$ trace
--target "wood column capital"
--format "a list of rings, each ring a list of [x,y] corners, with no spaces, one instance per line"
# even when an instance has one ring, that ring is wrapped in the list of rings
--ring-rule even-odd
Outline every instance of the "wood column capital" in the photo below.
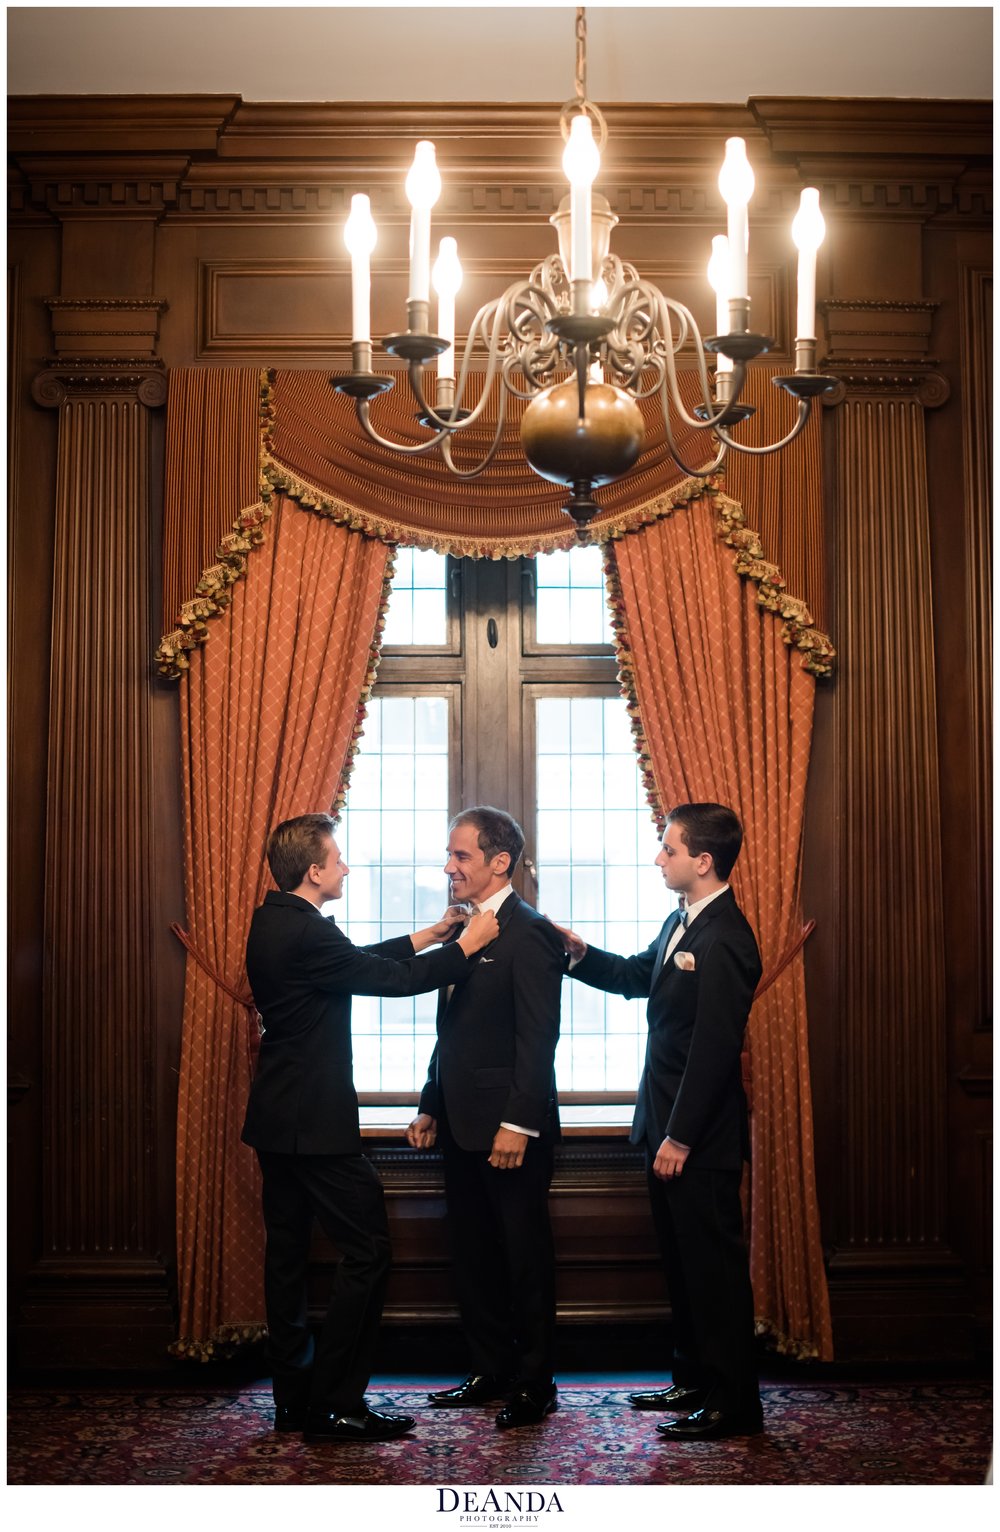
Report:
[[[165,299],[153,297],[105,296],[101,297],[53,297],[44,300],[51,319],[54,354],[32,382],[32,396],[37,404],[51,409],[61,406],[67,397],[106,394],[134,396],[149,409],[164,405],[167,393],[165,366],[157,354],[160,316],[169,306]]]
[[[921,299],[903,300],[855,298],[824,300],[820,306],[826,321],[828,349],[820,367],[838,377],[840,386],[823,397],[823,403],[829,407],[842,403],[849,394],[866,394],[913,399],[925,408],[938,408],[948,400],[951,390],[947,378],[936,370],[937,359],[930,354],[931,333],[938,303]]]
[[[160,360],[95,358],[65,359],[44,369],[33,380],[31,390],[33,401],[44,408],[59,408],[68,398],[110,394],[132,396],[149,409],[163,407],[167,397],[167,378],[164,364]]]

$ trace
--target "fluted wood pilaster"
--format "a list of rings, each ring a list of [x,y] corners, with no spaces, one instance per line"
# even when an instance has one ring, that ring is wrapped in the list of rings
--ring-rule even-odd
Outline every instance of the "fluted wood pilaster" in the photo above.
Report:
[[[49,1157],[45,1241],[49,1255],[134,1257],[150,1250],[151,1227],[147,1145],[153,977],[145,889],[151,841],[147,803],[150,759],[149,729],[140,676],[148,627],[147,550],[148,428],[145,409],[134,397],[67,398],[61,413],[56,551],[47,861],[53,872],[46,909],[46,1021]]]
[[[148,655],[150,639],[150,406],[164,401],[161,365],[148,355],[141,358],[106,357],[54,364],[34,381],[35,401],[59,409],[49,724],[43,1002],[43,1155],[42,1248],[30,1281],[25,1350],[30,1361],[48,1362],[63,1330],[79,1330],[82,1311],[96,1315],[113,1303],[137,1324],[169,1331],[166,1273],[157,1247],[155,1065],[155,970],[150,889],[154,850],[151,786],[153,778]]]
[[[968,653],[977,658],[971,676],[969,744],[974,822],[970,851],[976,863],[972,888],[977,984],[974,1028],[985,1031],[992,1026],[991,962],[992,946],[992,755],[993,719],[992,696],[992,549],[993,297],[993,272],[979,267],[964,270],[962,297],[963,381],[967,406],[964,412],[965,523],[967,583],[965,613]]]
[[[940,403],[948,393],[932,375],[867,374],[860,370],[838,410],[836,455],[838,544],[835,629],[843,659],[836,704],[842,827],[842,1045],[839,1095],[843,1106],[838,1249],[847,1259],[921,1261],[946,1253],[945,1006],[941,856],[932,591],[923,403]]]

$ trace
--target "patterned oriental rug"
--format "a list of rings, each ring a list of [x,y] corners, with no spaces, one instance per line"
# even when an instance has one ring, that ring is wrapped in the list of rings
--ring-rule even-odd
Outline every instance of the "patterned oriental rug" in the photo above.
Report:
[[[660,1384],[647,1378],[575,1381],[560,1379],[560,1408],[541,1425],[501,1434],[493,1425],[494,1408],[436,1412],[424,1406],[426,1389],[455,1380],[376,1380],[367,1397],[374,1408],[401,1407],[419,1418],[411,1437],[378,1446],[305,1445],[299,1436],[273,1433],[270,1391],[264,1380],[230,1388],[164,1386],[12,1390],[9,1396],[8,1483],[26,1485],[348,1485],[655,1485],[941,1485],[982,1484],[989,1466],[991,1445],[991,1390],[987,1382],[762,1384],[766,1432],[758,1437],[687,1445],[658,1437],[653,1425],[671,1416],[634,1411],[627,1403],[628,1390]]]

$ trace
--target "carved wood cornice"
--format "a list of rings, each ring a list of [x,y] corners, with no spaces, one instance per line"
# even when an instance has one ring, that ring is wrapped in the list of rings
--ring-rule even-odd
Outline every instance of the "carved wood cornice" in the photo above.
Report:
[[[170,96],[90,95],[82,96],[11,96],[8,101],[8,150],[16,155],[69,150],[87,154],[157,149],[218,150],[226,157],[289,158],[291,152],[306,158],[327,158],[337,139],[373,145],[397,139],[410,145],[415,137],[430,136],[442,140],[492,139],[495,153],[504,156],[501,140],[523,139],[535,158],[550,160],[549,133],[557,122],[561,103],[452,102],[368,103],[245,102],[237,95]],[[992,106],[991,102],[755,96],[741,103],[603,103],[611,134],[608,148],[640,137],[666,139],[684,158],[697,145],[714,160],[720,139],[733,134],[767,141],[778,155],[870,156],[987,161],[992,153]]]
[[[378,199],[401,197],[400,172],[418,136],[434,138],[450,189],[462,188],[452,212],[495,216],[548,211],[562,180],[555,165],[559,104],[433,103],[245,103],[238,97],[94,97],[11,98],[8,149],[23,180],[14,179],[10,195],[12,216],[152,216],[176,209],[182,217],[339,217],[346,189],[371,188]],[[610,130],[600,188],[621,216],[714,216],[719,210],[715,178],[721,142],[733,133],[747,138],[758,176],[755,212],[786,216],[804,179],[821,187],[824,204],[844,215],[880,212],[897,219],[981,219],[989,213],[991,137],[989,103],[852,101],[753,98],[745,105],[612,104],[604,107]]]
[[[87,96],[8,97],[7,152],[17,155],[61,153],[68,148],[81,155],[215,150],[223,130],[242,100],[238,95],[129,95]]]
[[[167,214],[168,221],[258,220],[279,217],[284,221],[345,220],[353,193],[362,189],[370,196],[373,214],[380,224],[409,222],[410,211],[397,161],[361,166],[330,161],[327,166],[208,163],[193,165],[181,186],[175,207]],[[511,162],[471,166],[448,160],[443,152],[439,159],[447,182],[435,217],[452,223],[531,219],[545,223],[556,212],[564,190],[558,175]],[[680,220],[716,222],[726,214],[715,178],[704,165],[674,164],[652,167],[646,160],[621,163],[602,177],[600,188],[624,226]],[[755,198],[755,215],[758,229],[771,222],[783,224],[797,211],[801,184],[793,172],[762,166]]]
[[[117,218],[156,218],[176,202],[181,182],[190,163],[187,157],[120,156],[82,155],[77,152],[56,157],[23,156],[20,163],[29,185],[31,201],[61,220],[77,217],[111,216]]]
[[[522,163],[544,165],[550,174],[558,159],[560,103],[497,103],[475,101],[450,103],[241,103],[219,144],[221,158],[326,160],[339,157],[349,143],[351,156],[366,162],[371,155],[399,164],[411,156],[414,139],[429,137],[442,146],[450,161],[509,162],[513,154]],[[623,147],[648,139],[651,153],[658,143],[660,158],[700,158],[717,165],[721,141],[734,133],[762,143],[762,136],[750,109],[737,104],[601,104],[609,126],[608,165]]]
[[[991,101],[927,100],[858,98],[752,97],[747,104],[776,154],[796,156],[853,157],[892,156],[897,159],[990,159],[992,155],[992,105]]]

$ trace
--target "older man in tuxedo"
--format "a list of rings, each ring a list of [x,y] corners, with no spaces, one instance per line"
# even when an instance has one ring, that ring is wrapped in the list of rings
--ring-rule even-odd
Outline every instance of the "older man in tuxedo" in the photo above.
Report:
[[[452,900],[497,913],[499,936],[439,999],[436,1042],[418,1112],[407,1133],[413,1148],[441,1147],[458,1300],[473,1371],[461,1385],[428,1396],[436,1409],[471,1406],[504,1399],[495,1421],[500,1430],[536,1423],[556,1408],[557,1395],[553,1372],[555,1317],[554,1258],[547,1202],[558,1123],[554,1070],[564,960],[562,942],[552,925],[512,889],[511,878],[524,846],[523,832],[509,814],[481,805],[459,814],[451,824],[446,867]]]
[[[727,882],[742,843],[742,826],[732,810],[714,802],[681,805],[671,811],[656,860],[667,888],[683,898],[684,907],[671,915],[647,950],[628,959],[599,950],[561,927],[573,978],[629,998],[647,997],[648,1041],[630,1141],[645,1147],[650,1201],[671,1300],[674,1336],[673,1386],[630,1396],[636,1408],[689,1411],[686,1418],[656,1427],[667,1438],[696,1441],[759,1432],[762,1416],[754,1356],[754,1312],[739,1194],[743,1159],[750,1157],[746,1105],[741,1079],[741,1052],[745,1028],[761,970],[757,941]]]
[[[247,947],[247,973],[265,1029],[241,1138],[256,1150],[262,1173],[265,1230],[265,1297],[275,1404],[275,1430],[302,1430],[307,1441],[366,1443],[394,1438],[413,1428],[413,1417],[373,1411],[365,1402],[389,1265],[390,1247],[381,1182],[361,1150],[358,1104],[352,1077],[351,995],[408,996],[466,979],[472,957],[498,934],[496,918],[489,912],[470,921],[456,943],[417,959],[414,954],[451,933],[461,912],[450,911],[437,926],[366,948],[356,948],[320,907],[341,897],[348,868],[333,837],[334,820],[318,812],[283,822],[270,835],[266,854],[278,891],[268,893],[253,917]],[[315,1219],[340,1253],[325,1323],[315,1347],[308,1323],[306,1283],[311,1231]]]

